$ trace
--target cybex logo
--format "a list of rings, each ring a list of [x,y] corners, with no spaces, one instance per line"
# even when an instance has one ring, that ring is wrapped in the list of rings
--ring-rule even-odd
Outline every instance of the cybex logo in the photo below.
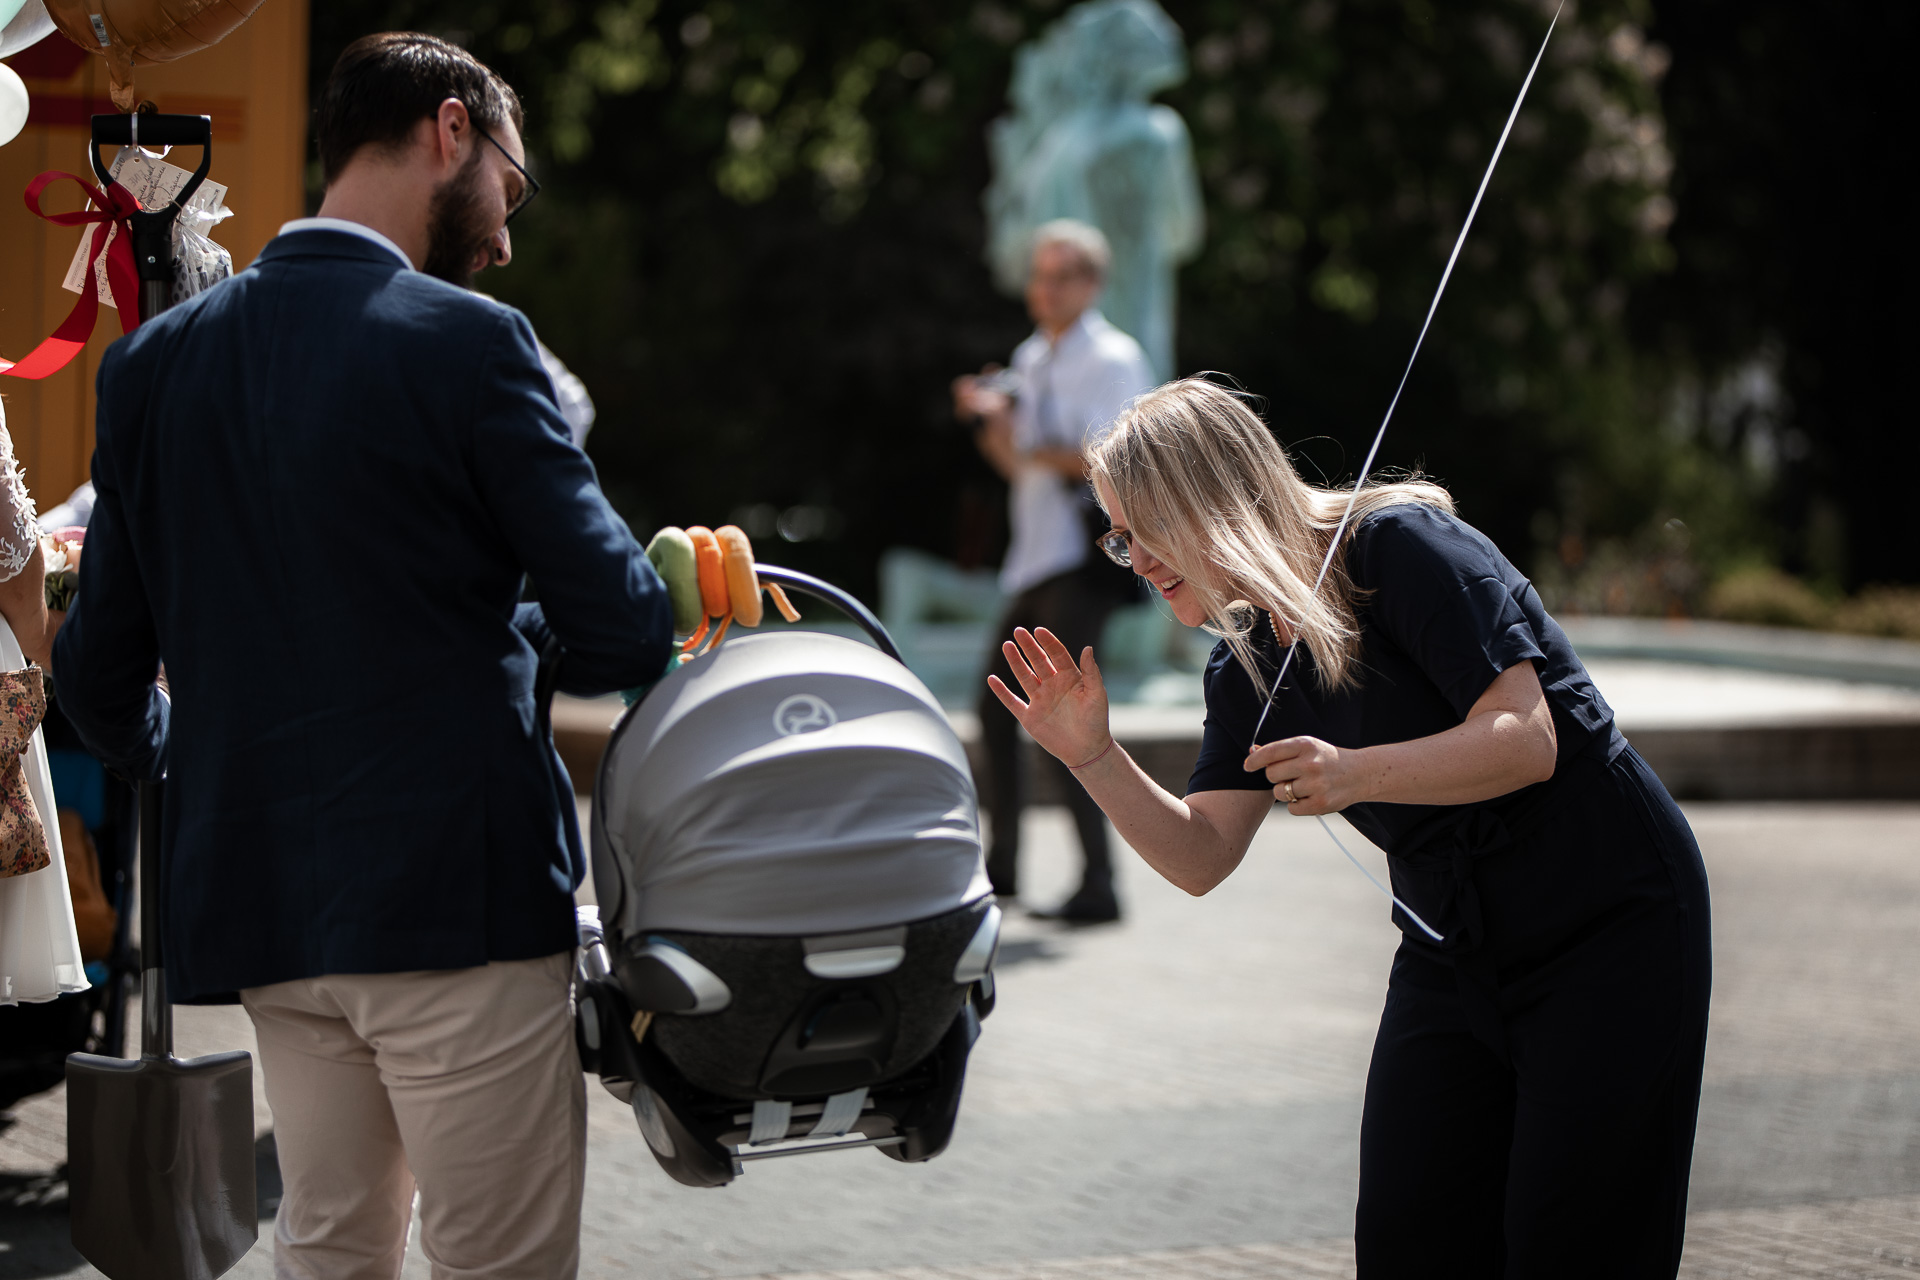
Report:
[[[773,726],[782,737],[823,730],[832,726],[838,721],[835,712],[824,700],[812,694],[797,694],[787,698],[778,704],[773,715]]]

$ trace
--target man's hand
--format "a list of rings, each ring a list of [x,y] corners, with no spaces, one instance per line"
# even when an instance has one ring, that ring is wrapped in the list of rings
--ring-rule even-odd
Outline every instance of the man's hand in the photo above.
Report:
[[[1064,645],[1045,627],[1036,633],[1017,627],[1014,642],[1003,643],[1003,654],[1029,701],[1022,701],[995,675],[988,678],[989,687],[1039,745],[1073,768],[1087,763],[1111,746],[1107,694],[1091,647],[1084,649],[1079,666]]]
[[[1012,399],[1006,393],[983,384],[982,379],[1000,371],[1000,366],[991,364],[983,368],[981,375],[964,375],[955,379],[952,385],[956,417],[964,421],[1003,418],[1012,411]]]
[[[1025,458],[1053,471],[1072,484],[1078,485],[1087,482],[1088,476],[1085,454],[1076,449],[1044,446],[1027,452]]]
[[[1337,812],[1368,799],[1371,782],[1364,750],[1342,749],[1315,738],[1305,736],[1283,739],[1257,747],[1248,755],[1244,767],[1248,772],[1263,771],[1274,788],[1274,796],[1297,817]]]

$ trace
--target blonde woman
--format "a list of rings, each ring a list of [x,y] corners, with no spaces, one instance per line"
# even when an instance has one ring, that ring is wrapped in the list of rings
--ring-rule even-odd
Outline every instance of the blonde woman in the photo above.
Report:
[[[1356,1239],[1360,1276],[1673,1276],[1678,1264],[1705,1038],[1710,972],[1707,885],[1697,846],[1673,799],[1615,728],[1612,713],[1528,581],[1428,483],[1372,484],[1362,492],[1322,590],[1312,585],[1349,494],[1305,485],[1261,421],[1229,391],[1191,379],[1143,395],[1090,454],[1091,476],[1114,525],[1101,547],[1155,587],[1181,621],[1222,635],[1205,674],[1207,717],[1201,752],[1184,800],[1157,787],[1110,737],[1104,689],[1091,647],[1076,660],[1049,632],[1021,632],[1004,648],[1025,700],[994,676],[988,684],[1038,742],[1068,765],[1134,849],[1169,881],[1198,896],[1232,873],[1276,798],[1297,816],[1338,812],[1387,852],[1395,895],[1442,936],[1437,942],[1396,908],[1401,933],[1366,1088]],[[1258,744],[1252,736],[1288,643],[1300,642]]]

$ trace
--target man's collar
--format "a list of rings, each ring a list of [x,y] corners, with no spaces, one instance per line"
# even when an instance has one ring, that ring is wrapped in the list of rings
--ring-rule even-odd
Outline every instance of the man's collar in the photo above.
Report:
[[[280,227],[279,235],[311,231],[325,231],[340,232],[360,237],[385,249],[393,255],[409,270],[417,269],[408,255],[391,239],[371,227],[361,223],[334,217],[308,217],[287,222]]]
[[[1036,328],[1035,333],[1056,353],[1075,345],[1091,336],[1096,327],[1106,323],[1097,307],[1089,307],[1060,332],[1058,338],[1049,338],[1044,330]]]

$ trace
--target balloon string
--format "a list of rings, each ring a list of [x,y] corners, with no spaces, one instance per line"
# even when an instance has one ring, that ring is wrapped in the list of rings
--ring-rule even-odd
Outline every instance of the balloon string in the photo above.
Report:
[[[1561,0],[1511,109],[1449,257],[1401,377],[1369,449],[1326,550],[1308,600],[1316,597],[1327,577],[1360,494],[1370,474],[1395,409],[1400,400],[1498,162],[1565,6]],[[1259,736],[1277,700],[1299,643],[1299,630],[1296,626],[1253,732],[1250,751],[1260,745]],[[1436,941],[1442,938],[1360,864],[1339,840],[1323,817],[1320,822],[1336,845],[1365,876]]]
[[[1319,815],[1319,822],[1335,845],[1360,872],[1377,888],[1384,894],[1420,928],[1437,942],[1444,942],[1444,936],[1430,926],[1404,902],[1370,872],[1341,841],[1324,816]]]
[[[1401,398],[1470,229],[1565,3],[1561,2],[1515,100],[1461,230],[1454,245],[1401,378],[1368,451],[1346,505],[1328,546],[1309,596],[1310,600],[1320,592],[1359,496],[1372,469],[1394,411]],[[1259,735],[1276,700],[1299,643],[1297,626],[1253,733],[1252,746],[1259,746]]]

